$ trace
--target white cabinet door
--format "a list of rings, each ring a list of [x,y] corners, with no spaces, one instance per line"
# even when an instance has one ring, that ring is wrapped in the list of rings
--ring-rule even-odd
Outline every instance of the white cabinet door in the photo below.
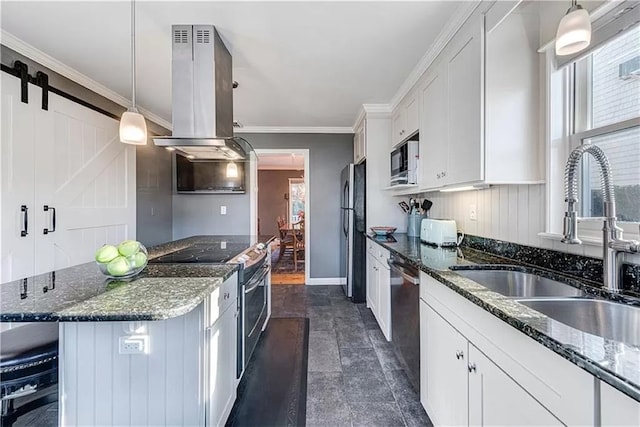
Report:
[[[469,343],[468,369],[469,375],[469,425],[474,426],[514,426],[518,425],[545,426],[564,425],[543,406],[474,346]]]
[[[420,187],[425,188],[436,188],[444,184],[443,173],[447,168],[448,148],[447,125],[447,76],[445,67],[437,65],[433,74],[426,79],[426,84],[421,89],[422,114],[420,132],[420,164],[419,170],[421,174]]]
[[[237,318],[236,305],[232,304],[211,327],[208,332],[208,338],[209,342],[208,355],[209,360],[207,373],[208,377],[208,385],[206,425],[211,426],[219,426],[224,424],[230,413],[236,398],[236,344]]]
[[[408,97],[404,107],[405,111],[405,124],[406,122],[405,131],[403,138],[404,138],[415,133],[415,132],[419,130],[419,111],[417,97],[417,93],[413,93],[408,95]]]
[[[34,240],[37,234],[34,217],[38,214],[35,204],[34,182],[35,176],[34,161],[37,124],[40,106],[39,88],[28,84],[30,104],[21,103],[20,79],[1,72],[2,97],[1,112],[0,180],[1,184],[0,207],[2,233],[0,241],[0,284],[34,275]]]
[[[428,305],[421,302],[421,317],[425,316],[428,330],[426,337],[426,360],[421,356],[421,369],[426,368],[426,397],[426,410],[434,425],[458,426],[467,425],[468,420],[467,363],[467,340]],[[427,364],[422,364],[423,359]]]
[[[375,257],[371,253],[367,253],[367,296],[366,294],[367,305],[372,311],[375,314],[378,310],[378,283],[377,262]]]
[[[636,426],[640,425],[640,402],[629,397],[605,383],[600,381],[601,403],[601,426]]]
[[[448,124],[449,160],[445,180],[447,184],[457,184],[482,180],[484,172],[484,155],[482,113],[483,109],[483,45],[484,41],[483,32],[483,16],[456,37],[446,59],[448,71]]]
[[[404,131],[406,119],[405,112],[401,105],[398,109],[392,118],[392,137],[391,144],[393,148],[396,145],[401,142],[404,137]]]
[[[387,265],[380,262],[378,262],[378,287],[379,291],[378,310],[378,320],[382,331],[388,341],[392,341],[391,328],[391,294],[390,271]]]

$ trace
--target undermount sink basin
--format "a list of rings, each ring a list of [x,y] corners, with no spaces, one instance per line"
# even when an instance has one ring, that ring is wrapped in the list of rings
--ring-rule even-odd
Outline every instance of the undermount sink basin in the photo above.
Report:
[[[516,300],[520,303],[551,318],[574,328],[591,334],[636,346],[640,346],[640,307],[632,306],[603,300],[585,299],[557,298],[559,299],[530,299]]]
[[[533,274],[518,271],[498,270],[460,270],[456,269],[455,272],[460,275],[470,279],[484,286],[493,291],[509,297],[553,297],[576,296],[583,296],[584,292],[579,289],[563,283]]]

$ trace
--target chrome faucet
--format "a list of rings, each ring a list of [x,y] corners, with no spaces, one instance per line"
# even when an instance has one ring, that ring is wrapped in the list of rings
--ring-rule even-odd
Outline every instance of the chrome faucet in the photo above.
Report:
[[[633,240],[623,240],[622,235],[622,230],[616,223],[615,197],[610,164],[603,150],[599,146],[588,144],[583,144],[572,151],[568,159],[565,170],[565,200],[567,207],[564,218],[564,226],[562,242],[569,244],[582,244],[578,236],[578,223],[580,219],[577,215],[576,207],[578,199],[577,168],[584,154],[589,153],[594,157],[600,169],[603,198],[603,262],[604,284],[606,289],[612,292],[620,292],[621,288],[619,279],[622,264],[621,253],[640,253],[640,242]]]

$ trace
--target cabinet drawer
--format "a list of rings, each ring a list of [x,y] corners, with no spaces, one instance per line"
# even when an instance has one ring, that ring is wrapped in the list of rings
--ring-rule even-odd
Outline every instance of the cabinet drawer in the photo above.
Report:
[[[228,308],[237,303],[238,292],[237,273],[235,273],[209,295],[209,314],[207,326],[212,325],[220,316]]]

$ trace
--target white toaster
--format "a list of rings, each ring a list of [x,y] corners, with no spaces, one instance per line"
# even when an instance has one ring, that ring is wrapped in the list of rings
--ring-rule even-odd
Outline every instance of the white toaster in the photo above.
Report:
[[[456,222],[453,220],[424,218],[421,223],[420,239],[425,243],[445,247],[455,247],[458,243]]]

